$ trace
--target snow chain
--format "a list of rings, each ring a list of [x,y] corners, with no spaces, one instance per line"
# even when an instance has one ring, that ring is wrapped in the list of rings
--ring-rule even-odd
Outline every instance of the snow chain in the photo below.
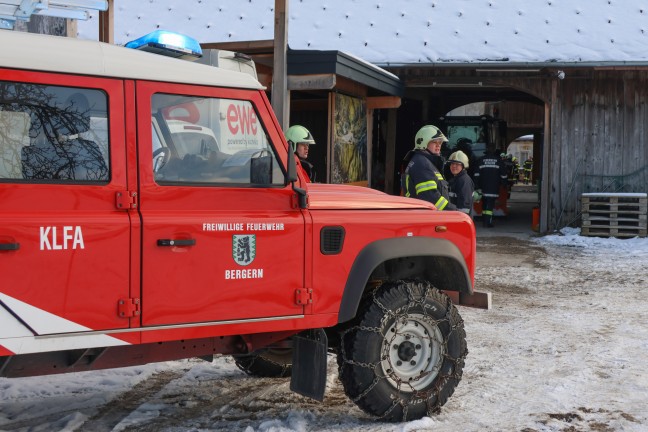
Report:
[[[428,416],[439,412],[442,404],[439,397],[433,398],[432,395],[439,395],[446,382],[452,378],[460,382],[464,361],[468,353],[467,348],[457,359],[452,359],[447,355],[448,351],[447,343],[452,334],[456,331],[458,325],[454,325],[449,333],[443,341],[437,341],[443,345],[443,357],[453,363],[452,372],[441,375],[435,382],[434,386],[424,391],[413,389],[411,381],[402,380],[395,374],[390,374],[389,378],[397,383],[397,387],[400,392],[402,387],[411,397],[403,399],[395,397],[391,406],[378,418],[383,418],[389,415],[393,409],[399,405],[403,405],[403,419],[407,418],[409,406],[424,400],[426,401]],[[365,391],[352,400],[355,403],[366,395],[380,382],[388,379],[387,375],[382,375],[380,361],[373,363],[361,363],[348,358],[345,348],[344,339],[349,332],[356,331],[364,331],[377,333],[382,337],[388,337],[381,334],[381,328],[356,325],[341,332],[341,353],[343,363],[359,367],[371,369],[376,377]],[[411,290],[411,285],[407,285],[408,297],[407,305],[399,311],[388,310],[376,297],[377,290],[373,291],[372,300],[384,313],[382,322],[393,317],[396,323],[406,321],[411,307],[418,306],[425,310],[426,306],[424,300],[434,288],[428,283],[416,281],[424,295],[417,298]],[[446,295],[445,316],[439,320],[428,316],[429,322],[437,326],[441,323],[446,322],[452,326],[451,314],[453,305],[451,301]],[[414,382],[428,376],[425,372],[414,379]],[[381,360],[390,359],[384,352],[381,356]],[[395,284],[410,283],[410,281],[399,281]],[[398,335],[398,331],[389,339],[392,340]],[[458,324],[464,324],[460,318]]]
[[[264,356],[263,358],[262,354],[258,355],[254,356],[252,360],[248,366],[249,367],[251,368],[257,360],[262,356],[264,361],[273,365],[277,366],[281,368],[281,376],[285,375],[288,368],[289,368],[293,365],[290,364],[280,363],[270,359],[271,358],[265,357]]]

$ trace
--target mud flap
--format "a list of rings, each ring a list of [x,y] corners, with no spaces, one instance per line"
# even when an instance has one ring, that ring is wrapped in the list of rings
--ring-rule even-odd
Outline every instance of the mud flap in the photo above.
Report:
[[[323,400],[326,386],[328,341],[326,334],[323,329],[314,329],[305,331],[293,337],[292,373],[291,375],[290,390],[302,395],[319,401]]]

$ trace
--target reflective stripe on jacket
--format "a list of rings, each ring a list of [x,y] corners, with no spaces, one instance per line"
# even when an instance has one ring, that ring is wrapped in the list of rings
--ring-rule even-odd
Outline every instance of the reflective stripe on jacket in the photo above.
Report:
[[[437,168],[432,161],[434,156],[426,150],[414,151],[414,153],[405,170],[401,185],[405,196],[422,199],[432,203],[440,210],[456,210],[455,206],[449,202],[448,185],[442,174]]]

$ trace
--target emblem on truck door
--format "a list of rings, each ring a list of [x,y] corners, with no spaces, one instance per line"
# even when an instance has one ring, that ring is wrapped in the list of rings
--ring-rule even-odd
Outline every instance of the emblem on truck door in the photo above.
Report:
[[[233,235],[233,246],[232,255],[235,262],[242,266],[246,266],[250,264],[254,261],[256,254],[256,235]]]

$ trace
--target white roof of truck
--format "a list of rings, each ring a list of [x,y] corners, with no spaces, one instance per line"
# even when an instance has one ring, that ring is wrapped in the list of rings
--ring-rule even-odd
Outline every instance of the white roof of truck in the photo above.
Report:
[[[264,88],[260,83],[248,74],[237,72],[149,53],[99,42],[56,36],[51,36],[4,30],[0,30],[0,45],[2,49],[0,57],[0,67],[97,76],[193,84],[238,88],[260,89]]]

